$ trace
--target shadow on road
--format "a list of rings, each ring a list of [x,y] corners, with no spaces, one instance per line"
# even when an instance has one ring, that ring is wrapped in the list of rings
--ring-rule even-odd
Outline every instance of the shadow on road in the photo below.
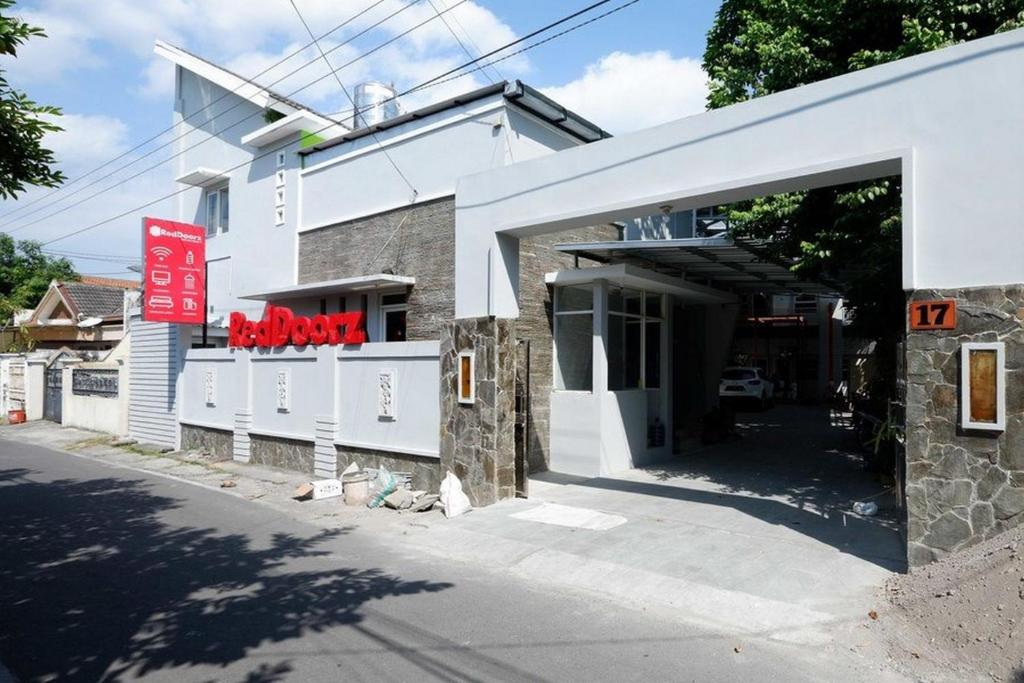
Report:
[[[317,571],[295,571],[284,564],[328,553],[317,547],[347,530],[326,530],[305,538],[279,533],[258,546],[249,536],[165,523],[160,516],[181,506],[183,501],[153,494],[145,481],[111,477],[87,480],[31,481],[28,469],[0,469],[0,657],[22,680],[116,680],[125,675],[140,676],[159,669],[197,665],[225,666],[242,659],[256,646],[363,621],[360,610],[369,600],[443,590],[452,584],[405,580],[374,569],[337,568]],[[262,664],[244,679],[250,683],[282,680],[293,669],[288,661]]]

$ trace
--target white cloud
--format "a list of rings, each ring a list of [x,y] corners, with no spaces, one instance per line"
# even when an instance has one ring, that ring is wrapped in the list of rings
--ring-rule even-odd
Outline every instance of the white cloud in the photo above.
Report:
[[[63,130],[47,134],[43,145],[52,150],[60,168],[70,177],[87,171],[99,164],[123,153],[128,149],[128,126],[118,118],[102,115],[65,114],[59,117],[48,117],[60,126]]]
[[[598,62],[588,65],[581,77],[561,86],[544,88],[545,94],[609,131],[617,134],[648,127],[704,111],[707,91],[707,77],[697,60],[684,57],[674,58],[666,51],[627,53],[617,51],[602,57]]]

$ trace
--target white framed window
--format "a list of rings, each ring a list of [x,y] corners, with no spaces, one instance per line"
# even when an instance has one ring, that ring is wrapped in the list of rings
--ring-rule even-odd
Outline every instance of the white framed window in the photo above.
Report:
[[[968,342],[961,345],[961,426],[967,430],[1004,431],[1006,426],[1005,343],[1001,342],[982,343],[978,342]]]
[[[663,316],[663,295],[634,289],[609,286],[608,303],[608,391],[636,389],[658,389],[661,384],[661,328]]]
[[[229,204],[229,191],[226,185],[222,187],[207,189],[204,194],[205,216],[207,236],[211,237],[229,232],[229,217],[230,213]]]
[[[457,371],[458,393],[458,402],[461,404],[471,404],[475,403],[475,351],[463,351],[458,354],[458,367]]]
[[[592,392],[593,376],[593,285],[587,284],[556,287],[554,293],[554,349],[555,353],[554,384],[556,390]]]
[[[385,342],[400,341],[407,341],[407,333],[408,292],[381,294],[379,300],[380,322],[380,339]]]

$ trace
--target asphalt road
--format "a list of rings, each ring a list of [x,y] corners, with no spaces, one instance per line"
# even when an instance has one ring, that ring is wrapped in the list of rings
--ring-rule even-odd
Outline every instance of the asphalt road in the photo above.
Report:
[[[540,590],[512,576],[410,555],[356,529],[326,530],[298,522],[257,503],[171,479],[0,439],[0,660],[20,680],[307,681],[549,680],[553,681],[708,680],[815,680],[859,677],[808,651],[771,643],[743,643],[579,594]]]

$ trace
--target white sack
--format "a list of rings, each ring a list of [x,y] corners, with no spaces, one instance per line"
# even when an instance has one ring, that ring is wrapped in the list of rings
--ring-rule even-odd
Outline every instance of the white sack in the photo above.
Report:
[[[443,511],[446,517],[451,518],[462,514],[470,510],[472,506],[469,499],[463,491],[461,483],[457,476],[450,471],[448,471],[440,486],[440,501],[443,507]]]

